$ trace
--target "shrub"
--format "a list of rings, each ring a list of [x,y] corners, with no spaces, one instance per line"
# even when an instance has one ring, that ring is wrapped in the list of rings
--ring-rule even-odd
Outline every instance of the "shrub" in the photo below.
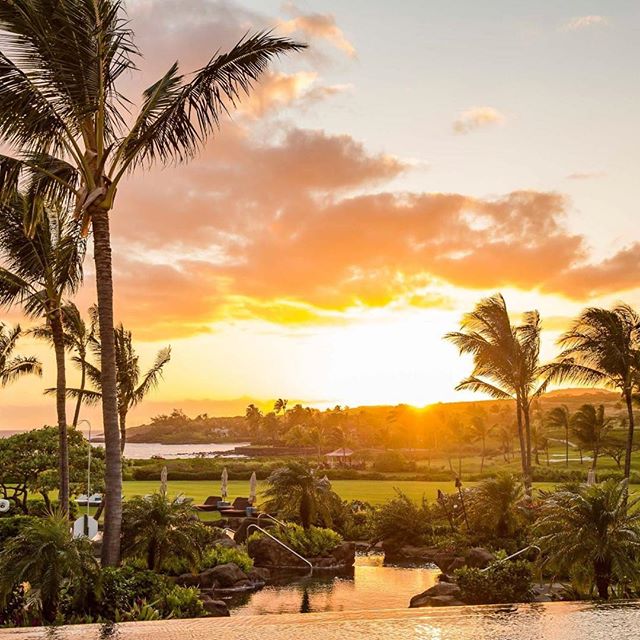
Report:
[[[350,502],[345,501],[336,506],[332,512],[333,529],[342,535],[345,540],[359,541],[370,540],[372,536],[372,518],[374,510],[370,503],[355,500]]]
[[[27,500],[27,508],[29,515],[42,518],[49,516],[53,512],[57,511],[59,508],[59,503],[56,499],[51,501],[49,506],[41,499],[34,498]],[[78,515],[78,505],[72,500],[69,504],[69,517],[74,520]]]
[[[527,602],[531,600],[532,573],[530,564],[524,561],[515,561],[513,562],[502,562],[492,565],[485,571],[475,568],[466,567],[456,570],[454,574],[461,591],[461,600],[467,604],[493,604]]]
[[[253,568],[253,561],[244,549],[238,548],[230,548],[216,545],[205,550],[196,568],[197,571],[202,571],[219,565],[231,563],[235,564],[246,573]],[[174,557],[165,563],[164,568],[167,573],[173,575],[178,575],[189,572],[192,568],[187,561],[179,557]]]
[[[396,490],[397,496],[374,511],[373,518],[373,532],[375,540],[385,540],[396,546],[423,544],[431,539],[433,532],[433,524],[434,514],[424,498],[419,505],[411,500],[406,494]]]
[[[373,470],[380,472],[398,472],[411,471],[415,470],[416,466],[415,462],[407,460],[405,456],[400,451],[388,450],[378,455],[373,462]]]
[[[25,525],[33,521],[32,516],[17,515],[0,518],[0,550],[4,545],[4,543],[18,535]]]
[[[293,523],[289,523],[284,527],[277,527],[270,530],[272,534],[295,551],[305,557],[317,557],[327,555],[342,543],[343,539],[341,535],[330,529],[311,526],[309,529],[305,529],[299,525]],[[252,534],[249,540],[261,537],[261,533],[257,533]]]

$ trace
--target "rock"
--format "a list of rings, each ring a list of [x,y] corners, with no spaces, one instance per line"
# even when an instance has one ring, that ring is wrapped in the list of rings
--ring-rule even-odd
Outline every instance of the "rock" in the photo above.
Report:
[[[433,557],[433,563],[437,565],[440,570],[445,574],[450,573],[450,567],[452,563],[456,560],[458,556],[452,552],[442,551],[437,551]]]
[[[443,607],[441,606],[464,606],[465,603],[457,599],[453,596],[433,596],[425,599],[425,603],[419,606]]]
[[[435,557],[439,552],[437,548],[425,546],[415,546],[409,545],[397,546],[393,541],[385,540],[382,544],[385,555],[385,560],[390,561],[400,561],[422,563],[433,563]]]
[[[254,561],[255,567],[290,568],[303,568],[309,565],[273,540],[265,537],[249,540],[247,547],[249,555]],[[355,559],[355,544],[351,542],[344,542],[335,549],[327,556],[308,559],[315,567],[324,568],[344,568],[353,566]]]
[[[273,526],[275,522],[266,518],[259,519],[255,517],[244,517],[240,522],[235,532],[234,539],[238,544],[245,544],[247,537],[247,528],[252,524],[258,524],[261,528],[266,529]],[[253,533],[255,529],[250,532]]]
[[[234,548],[238,546],[238,543],[233,539],[226,535],[216,540],[214,546],[217,546],[225,548]]]
[[[235,586],[239,582],[248,580],[248,576],[236,565],[232,563],[227,563],[206,570],[199,574],[200,582],[200,586],[204,588],[230,588]]]
[[[178,576],[174,578],[175,583],[181,586],[188,587],[201,585],[201,578],[200,574],[185,573]]]
[[[211,617],[226,617],[231,616],[227,606],[225,602],[221,600],[217,600],[213,599],[206,595],[201,596],[204,608]]]
[[[355,561],[356,545],[352,542],[344,542],[331,552],[332,559],[334,560],[334,565],[344,567],[350,567],[354,565]]]
[[[493,563],[496,559],[494,555],[486,549],[480,547],[476,547],[468,550],[465,554],[464,558],[466,566],[476,568],[483,569]]]
[[[430,606],[442,606],[442,601],[433,599],[444,597],[455,600],[459,600],[460,592],[459,586],[454,583],[444,582],[440,582],[422,593],[412,597],[409,606],[411,608]]]
[[[269,568],[264,567],[254,567],[248,574],[249,579],[254,583],[263,584],[268,582],[271,577]]]
[[[448,568],[448,572],[452,573],[456,571],[458,569],[462,568],[466,566],[466,562],[464,557],[456,557],[451,563]]]

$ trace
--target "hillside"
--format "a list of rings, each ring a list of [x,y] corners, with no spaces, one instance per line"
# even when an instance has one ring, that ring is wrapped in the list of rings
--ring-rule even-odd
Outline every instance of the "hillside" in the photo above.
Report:
[[[171,414],[154,417],[151,423],[130,428],[127,432],[128,442],[155,442],[169,444],[195,444],[236,441],[251,438],[252,431],[244,416],[222,417],[212,417],[204,413],[192,418],[175,409]],[[480,400],[449,403],[437,403],[420,409],[403,405],[362,406],[342,409],[340,415],[359,430],[370,431],[372,435],[389,428],[406,418],[406,414],[412,414],[424,427],[445,422],[453,416],[463,416],[481,408],[490,413],[506,412],[512,405],[511,401],[491,400]],[[566,405],[572,412],[584,404],[604,404],[608,415],[619,414],[623,410],[618,393],[602,389],[590,389],[572,388],[552,391],[542,396],[534,408],[545,413],[556,406]],[[309,415],[320,416],[333,413],[314,411]],[[277,428],[278,420],[274,418],[274,427]]]

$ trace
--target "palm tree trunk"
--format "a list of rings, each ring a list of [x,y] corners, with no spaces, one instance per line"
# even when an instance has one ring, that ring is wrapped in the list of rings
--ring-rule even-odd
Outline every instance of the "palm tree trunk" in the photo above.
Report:
[[[627,408],[629,424],[626,453],[625,456],[624,475],[627,480],[630,476],[631,468],[631,457],[633,449],[634,439],[634,419],[631,390],[627,389],[624,394]]]
[[[74,413],[73,424],[74,427],[77,427],[79,420],[81,408],[83,397],[83,392],[86,386],[86,375],[85,354],[81,354],[81,371],[80,392],[77,399]]]
[[[523,472],[523,483],[527,494],[531,496],[531,483],[527,461],[527,456],[523,426],[522,407],[519,397],[516,401],[517,405],[517,418],[518,434],[520,446],[521,464]]]
[[[91,212],[94,238],[94,252],[98,306],[98,314],[101,343],[101,381],[103,425],[105,440],[105,494],[106,500],[102,554],[102,564],[108,566],[118,566],[120,559],[120,541],[122,510],[122,472],[116,382],[116,367],[113,310],[113,292],[112,267],[108,211],[98,208]]]
[[[531,429],[530,421],[530,417],[528,401],[524,397],[522,401],[522,406],[524,422],[524,431],[526,451],[527,469],[529,476],[531,475],[532,461]]]
[[[59,505],[63,512],[68,515],[69,511],[69,460],[66,413],[66,381],[64,336],[60,310],[56,309],[50,314],[50,322],[56,362],[56,403],[59,439]]]

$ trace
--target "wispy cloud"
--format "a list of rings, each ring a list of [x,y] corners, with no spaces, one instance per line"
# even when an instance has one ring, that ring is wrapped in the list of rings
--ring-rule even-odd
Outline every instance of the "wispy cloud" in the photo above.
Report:
[[[566,179],[571,180],[587,180],[599,178],[607,176],[605,171],[583,171],[581,172],[574,172],[566,176]]]
[[[587,15],[573,18],[563,25],[562,30],[567,31],[578,31],[594,27],[605,26],[609,25],[609,20],[606,16],[598,15]]]
[[[464,111],[457,117],[453,124],[453,129],[455,133],[462,134],[466,134],[481,128],[491,125],[499,124],[503,123],[506,119],[504,115],[493,107],[484,106],[482,107],[474,107]]]
[[[302,33],[309,37],[314,37],[326,40],[334,46],[344,52],[350,57],[356,57],[356,50],[354,46],[345,35],[343,31],[337,25],[335,17],[331,14],[309,13],[303,13],[292,3],[288,3],[285,7],[286,11],[292,16],[290,20],[280,20],[278,24],[278,30],[286,34],[296,32]]]

